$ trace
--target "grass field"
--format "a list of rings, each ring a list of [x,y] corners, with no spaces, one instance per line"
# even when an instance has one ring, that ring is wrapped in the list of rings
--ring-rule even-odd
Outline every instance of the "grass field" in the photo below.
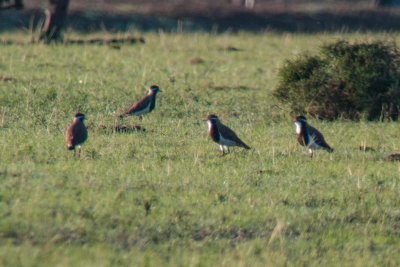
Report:
[[[336,151],[332,155],[321,151],[311,160],[304,149],[295,142],[293,121],[286,109],[272,98],[271,93],[277,82],[277,71],[284,61],[306,51],[314,53],[319,45],[341,38],[352,40],[398,40],[398,36],[385,34],[317,35],[283,35],[274,34],[254,35],[242,33],[237,35],[183,34],[145,34],[146,44],[127,46],[116,49],[106,46],[1,46],[0,58],[0,266],[336,266],[398,266],[400,262],[400,164],[382,161],[382,156],[400,149],[399,123],[383,123],[338,121],[329,123],[310,119],[310,123],[320,129]],[[114,133],[101,129],[101,125],[111,126],[119,122],[116,116],[145,94],[150,84],[158,84],[162,89],[156,110],[140,121],[136,118],[126,118],[122,123],[143,125],[148,131],[128,134]],[[231,154],[221,157],[217,145],[208,138],[205,118],[209,112],[215,113],[254,149],[249,151],[234,148]],[[74,158],[66,149],[63,133],[77,111],[86,113],[90,139],[84,145],[81,159]],[[375,152],[361,152],[358,148],[362,142],[374,148]],[[148,213],[145,208],[146,203],[151,206]]]

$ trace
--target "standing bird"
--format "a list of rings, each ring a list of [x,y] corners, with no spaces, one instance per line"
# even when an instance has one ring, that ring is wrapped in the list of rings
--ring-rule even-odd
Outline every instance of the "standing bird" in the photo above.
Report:
[[[74,150],[74,156],[76,153],[76,147],[78,147],[78,156],[80,156],[81,145],[85,142],[88,136],[87,130],[84,124],[85,116],[85,115],[81,113],[77,113],[74,118],[72,123],[71,123],[67,129],[66,134],[66,138],[67,146],[68,150]]]
[[[139,101],[133,104],[129,110],[119,116],[121,118],[128,116],[133,115],[139,116],[140,120],[143,117],[141,116],[150,112],[155,108],[156,100],[157,93],[161,92],[160,88],[156,85],[152,85],[149,90],[149,91],[148,95],[147,95]]]
[[[318,130],[307,124],[307,119],[303,116],[297,116],[295,123],[295,130],[299,144],[308,148],[311,159],[313,156],[314,150],[319,149],[324,149],[330,153],[335,150],[329,146],[326,142],[322,134]]]
[[[239,139],[233,130],[221,123],[219,119],[216,115],[211,114],[207,116],[208,129],[208,133],[212,140],[220,145],[221,152],[224,156],[226,151],[229,152],[229,146],[237,146],[242,147],[246,149],[250,149],[250,147],[244,143],[241,139]]]

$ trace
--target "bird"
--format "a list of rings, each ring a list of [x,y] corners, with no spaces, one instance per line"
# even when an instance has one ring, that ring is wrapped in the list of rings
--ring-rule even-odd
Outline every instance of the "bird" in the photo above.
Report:
[[[76,113],[74,117],[73,121],[69,126],[66,131],[66,136],[65,134],[67,146],[68,151],[69,150],[74,150],[74,155],[76,155],[76,146],[78,149],[78,156],[80,156],[81,145],[85,142],[88,136],[87,129],[85,125],[84,126],[85,115],[81,113]]]
[[[322,134],[316,129],[308,124],[305,116],[297,116],[295,120],[295,130],[299,144],[308,148],[311,159],[314,154],[314,150],[319,149],[324,149],[330,153],[335,150],[329,146],[325,140]]]
[[[162,92],[159,87],[160,86],[154,85],[152,85],[149,90],[148,94],[139,101],[133,104],[127,111],[120,115],[120,119],[121,118],[128,116],[133,115],[139,116],[140,119],[142,119],[142,115],[146,114],[150,112],[155,108],[156,102],[156,97],[159,92]]]
[[[207,116],[208,129],[208,133],[214,142],[218,143],[223,156],[227,151],[229,154],[229,146],[238,146],[247,149],[251,148],[246,144],[237,136],[235,132],[228,127],[221,123],[217,115],[211,114]]]

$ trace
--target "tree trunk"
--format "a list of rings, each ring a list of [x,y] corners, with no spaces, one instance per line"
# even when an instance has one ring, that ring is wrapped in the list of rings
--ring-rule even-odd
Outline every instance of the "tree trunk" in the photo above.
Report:
[[[49,0],[53,10],[46,10],[46,19],[40,39],[46,43],[55,42],[62,42],[63,38],[62,37],[62,30],[66,20],[68,7],[69,3],[69,0]]]
[[[233,5],[240,6],[250,9],[253,9],[255,4],[255,0],[231,0],[231,2]]]
[[[245,7],[249,9],[253,9],[255,4],[255,0],[245,0]]]

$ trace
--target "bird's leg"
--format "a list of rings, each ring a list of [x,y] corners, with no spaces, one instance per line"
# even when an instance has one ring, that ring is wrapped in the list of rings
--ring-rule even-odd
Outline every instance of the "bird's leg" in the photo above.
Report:
[[[228,154],[229,153],[230,153],[229,147],[225,146],[225,148]]]
[[[141,115],[139,115],[139,120],[142,121],[143,120],[143,116]]]
[[[311,148],[310,150],[309,148],[310,158],[313,158],[314,152]]]
[[[220,149],[222,153],[222,156],[226,155],[225,154],[224,146],[220,145]]]
[[[78,150],[78,158],[80,158],[81,152],[81,147],[79,145]]]

